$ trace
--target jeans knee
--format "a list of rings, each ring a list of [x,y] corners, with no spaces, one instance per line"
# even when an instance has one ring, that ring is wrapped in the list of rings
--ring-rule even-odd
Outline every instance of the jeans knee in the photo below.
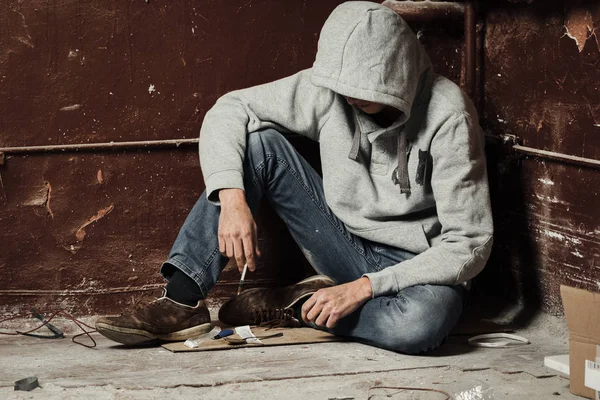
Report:
[[[385,334],[380,337],[380,346],[398,352],[408,354],[418,354],[437,348],[445,339],[458,320],[462,311],[462,297],[460,291],[455,288],[438,286],[439,287],[416,287],[411,291],[407,292],[405,297],[400,294],[395,300],[397,307],[393,314],[397,314],[391,319],[395,322],[385,330]]]
[[[407,330],[392,332],[384,343],[384,348],[400,353],[414,355],[421,354],[436,348],[441,344],[448,334],[439,330],[416,330]]]
[[[431,324],[427,319],[407,317],[403,319],[403,323],[389,330],[386,335],[380,338],[379,346],[396,352],[407,354],[420,354],[438,347],[447,335],[447,332],[438,324]]]
[[[247,145],[244,169],[255,171],[261,170],[268,176],[272,171],[272,167],[276,164],[275,161],[283,159],[288,160],[292,151],[291,146],[285,137],[281,133],[274,129],[268,129],[260,131],[254,132],[248,135],[247,140]]]
[[[283,144],[287,142],[281,133],[274,129],[267,129],[260,131],[254,132],[248,135],[247,142],[247,147],[249,152],[262,151],[260,152],[270,153],[274,152],[279,147]]]

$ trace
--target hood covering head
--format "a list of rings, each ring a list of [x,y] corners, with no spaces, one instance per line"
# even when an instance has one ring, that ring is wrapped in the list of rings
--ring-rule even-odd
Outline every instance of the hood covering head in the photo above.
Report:
[[[322,28],[318,44],[318,51],[312,70],[312,81],[314,85],[327,88],[341,95],[358,99],[387,105],[400,110],[402,114],[394,124],[398,126],[402,125],[410,118],[411,110],[421,83],[431,70],[431,62],[416,36],[403,19],[395,12],[389,8],[376,3],[364,1],[352,1],[341,4],[333,11]],[[410,184],[408,176],[406,132],[401,128],[398,137],[398,167],[392,177],[393,182],[400,186],[400,192],[410,194]],[[353,145],[348,156],[352,159],[358,160],[358,156],[361,132],[356,121]]]
[[[409,118],[411,109],[417,90],[421,74],[431,68],[431,62],[412,30],[398,14],[389,8],[376,3],[361,1],[352,1],[341,4],[333,11],[322,28],[318,44],[318,50],[312,70],[312,83],[318,86],[325,87],[344,96],[389,105],[403,112],[405,121]]]

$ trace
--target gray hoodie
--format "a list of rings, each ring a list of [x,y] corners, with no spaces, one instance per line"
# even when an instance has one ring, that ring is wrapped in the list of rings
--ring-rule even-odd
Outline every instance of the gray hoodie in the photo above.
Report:
[[[327,20],[321,32],[316,59],[313,67],[281,80],[229,93],[220,98],[205,116],[200,135],[200,159],[209,200],[217,201],[217,190],[224,188],[243,188],[243,162],[247,134],[270,127],[303,135],[319,142],[326,200],[331,209],[346,225],[349,231],[368,240],[401,248],[419,254],[412,259],[365,276],[370,279],[374,296],[394,295],[404,288],[419,284],[459,284],[471,279],[483,269],[491,250],[493,231],[482,133],[473,105],[454,83],[433,73],[429,59],[413,32],[395,12],[376,3],[356,1],[339,5]],[[388,127],[381,127],[368,115],[348,104],[344,96],[386,104],[401,111],[400,117]]]

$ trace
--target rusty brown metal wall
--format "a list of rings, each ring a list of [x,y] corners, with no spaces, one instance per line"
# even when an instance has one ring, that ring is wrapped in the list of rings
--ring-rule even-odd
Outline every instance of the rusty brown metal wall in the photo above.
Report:
[[[227,2],[217,1],[87,1],[81,0],[25,1],[0,1],[0,147],[184,138],[196,138],[203,116],[219,96],[231,90],[273,80],[311,66],[316,50],[317,35],[328,14],[340,1],[283,1],[275,0]],[[115,312],[142,291],[162,283],[158,269],[168,252],[181,224],[204,187],[195,146],[168,149],[119,152],[78,152],[8,157],[0,170],[0,312],[36,307],[46,310],[62,307],[80,314]],[[261,243],[264,249],[261,272],[252,278],[255,283],[296,279],[306,266],[283,226],[267,208],[261,212]],[[238,274],[228,270],[214,298],[227,293]]]
[[[594,31],[600,27],[600,3],[592,1],[494,1],[485,3],[485,88],[484,121],[487,132],[498,137],[514,134],[524,146],[598,160],[600,160],[600,39]],[[490,166],[496,224],[496,243],[491,262],[483,277],[486,291],[502,294],[553,313],[562,313],[559,285],[566,284],[596,291],[600,290],[600,172],[597,168],[577,166],[544,158],[526,157],[510,151],[509,146],[490,145]]]
[[[2,2],[0,48],[0,147],[187,138],[196,138],[203,116],[220,95],[234,89],[274,80],[310,66],[314,58],[318,31],[331,10],[342,1],[284,2],[276,0],[236,3],[187,1],[174,3],[165,1],[89,2],[73,1]],[[45,310],[65,308],[78,314],[118,312],[123,306],[147,290],[163,284],[157,269],[165,258],[182,222],[204,188],[195,145],[178,149],[72,152],[8,157],[0,170],[0,267],[3,272],[0,293],[0,312],[24,310],[32,306]],[[250,285],[270,285],[295,281],[311,270],[281,221],[265,205],[257,221],[260,227],[259,241],[263,252],[258,273],[250,279]],[[441,72],[460,81],[462,26],[448,26],[445,31],[423,24],[415,24]],[[233,268],[226,268],[210,299],[217,302],[234,291],[239,275]],[[292,142],[316,167],[319,163],[316,146],[296,137]]]
[[[312,65],[318,32],[327,15],[340,1],[150,1],[7,1],[0,5],[0,147],[196,137],[205,112],[224,92],[280,78]],[[158,271],[184,219],[204,187],[195,146],[174,149],[60,153],[9,157],[0,169],[0,312],[13,311],[34,305],[46,310],[62,307],[80,314],[115,312],[141,292],[162,283]],[[486,132],[496,138],[514,134],[527,146],[598,159],[600,114],[598,38],[590,33],[599,24],[600,14],[594,2],[497,1],[481,4],[483,40],[478,40],[483,53],[481,96]],[[560,312],[558,285],[563,282],[596,290],[599,282],[598,171],[519,155],[492,139],[488,150],[497,236],[494,254],[477,287],[488,294],[528,300],[551,312]],[[307,264],[282,224],[266,206],[258,217],[263,258],[253,284],[289,283],[308,272]],[[437,71],[460,83],[463,35],[462,23],[412,23],[431,55]],[[232,292],[239,274],[228,267],[212,298],[216,301]],[[315,145],[296,139],[293,143],[317,165]]]

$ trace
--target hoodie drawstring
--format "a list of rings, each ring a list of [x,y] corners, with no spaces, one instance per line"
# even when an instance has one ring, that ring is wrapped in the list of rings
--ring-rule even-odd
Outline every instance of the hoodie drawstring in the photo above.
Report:
[[[400,194],[410,194],[411,192],[408,170],[407,146],[406,139],[406,132],[402,127],[398,136],[397,161],[398,163],[396,172],[397,182],[400,188]]]
[[[397,162],[397,168],[395,172],[396,176],[393,180],[395,184],[399,185],[401,194],[410,194],[411,192],[410,183],[408,173],[408,163],[407,152],[406,133],[402,126],[398,135]],[[355,114],[354,119],[354,132],[351,150],[348,156],[352,160],[357,161],[360,147],[362,133],[361,132],[357,116]]]
[[[349,154],[348,157],[353,160],[356,161],[358,160],[358,155],[360,146],[361,138],[361,132],[358,120],[355,114],[354,117],[354,130],[353,141],[351,149]]]

